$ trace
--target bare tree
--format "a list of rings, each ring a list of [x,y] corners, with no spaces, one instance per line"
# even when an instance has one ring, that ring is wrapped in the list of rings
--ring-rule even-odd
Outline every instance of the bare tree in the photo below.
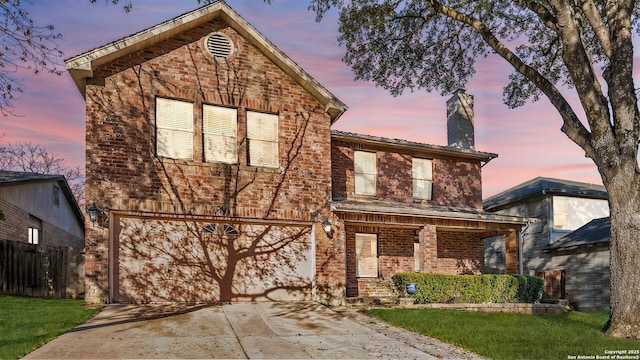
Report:
[[[29,172],[43,174],[64,175],[76,200],[82,209],[84,206],[84,183],[85,179],[83,170],[78,166],[74,168],[67,166],[65,160],[58,155],[50,152],[41,145],[35,145],[31,143],[15,143],[6,145],[0,145],[0,169],[5,170]]]
[[[22,81],[14,75],[21,69],[31,70],[35,73],[45,72],[60,75],[61,71],[57,67],[63,54],[59,47],[58,42],[61,38],[61,34],[56,33],[53,25],[44,25],[36,24],[24,7],[24,1],[18,0],[5,0],[0,2],[0,9],[2,16],[0,23],[0,111],[4,116],[12,114],[12,101],[17,94],[24,91]]]

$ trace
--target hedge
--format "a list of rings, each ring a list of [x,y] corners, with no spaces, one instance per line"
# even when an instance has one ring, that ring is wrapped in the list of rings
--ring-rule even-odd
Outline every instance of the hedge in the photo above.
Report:
[[[416,283],[416,293],[412,295],[417,303],[532,303],[540,300],[543,286],[543,279],[538,277],[523,275],[449,275],[414,273],[398,273],[392,276],[394,284],[401,293],[405,293],[407,284]]]

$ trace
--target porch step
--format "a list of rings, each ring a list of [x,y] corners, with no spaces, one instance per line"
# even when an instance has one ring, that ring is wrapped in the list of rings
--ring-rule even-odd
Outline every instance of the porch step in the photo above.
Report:
[[[356,306],[385,306],[396,305],[398,301],[398,296],[359,296],[357,297],[349,297],[345,300],[347,305]]]

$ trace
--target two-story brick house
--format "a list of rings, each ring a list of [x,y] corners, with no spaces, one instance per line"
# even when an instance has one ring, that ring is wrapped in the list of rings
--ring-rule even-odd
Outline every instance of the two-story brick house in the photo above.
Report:
[[[86,198],[108,213],[108,229],[88,228],[86,240],[87,301],[222,301],[249,299],[311,299],[317,286],[341,298],[343,259],[331,257],[344,252],[315,224],[328,215],[331,193],[329,161],[318,161],[330,155],[330,126],[347,107],[272,44],[221,0],[127,37],[66,60],[67,68],[86,101]],[[336,269],[336,276],[316,271],[316,265],[321,263]]]
[[[86,101],[86,199],[97,204],[109,219],[98,227],[88,226],[86,238],[86,301],[120,302],[283,300],[320,300],[338,302],[351,295],[362,295],[352,290],[360,277],[352,271],[354,246],[380,232],[380,257],[359,260],[363,263],[375,261],[384,270],[375,275],[387,277],[395,271],[413,270],[416,262],[422,271],[479,272],[483,244],[477,238],[501,233],[516,238],[521,222],[515,218],[481,212],[480,165],[495,155],[464,149],[455,149],[332,132],[331,127],[347,107],[221,0],[117,41],[66,60],[67,68]],[[420,168],[418,180],[410,178],[412,156]],[[430,181],[434,183],[433,200],[421,199]],[[422,195],[407,195],[417,180]],[[361,164],[371,160],[370,155],[361,156],[360,151],[378,157],[364,169]],[[393,237],[398,247],[381,247]],[[362,185],[366,188],[364,200],[359,197]],[[420,248],[413,246],[418,231]],[[430,165],[434,179],[428,179]]]

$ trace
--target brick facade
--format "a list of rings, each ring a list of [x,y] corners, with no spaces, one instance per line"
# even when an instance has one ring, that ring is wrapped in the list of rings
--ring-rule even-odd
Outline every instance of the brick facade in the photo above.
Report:
[[[0,198],[0,209],[4,215],[4,220],[0,220],[0,239],[27,242],[28,236],[27,230],[29,226],[29,213],[26,212],[6,201]]]
[[[386,291],[379,281],[386,279],[387,283],[395,273],[417,271],[428,273],[455,274],[480,274],[484,272],[484,239],[497,232],[501,234],[513,233],[519,226],[479,223],[476,218],[450,214],[458,212],[482,213],[481,168],[481,158],[468,156],[469,151],[408,142],[349,133],[333,132],[332,151],[332,195],[340,220],[345,223],[347,248],[347,296],[365,298],[380,296]],[[354,151],[368,151],[376,154],[376,195],[360,195],[355,193]],[[355,237],[356,233],[377,234],[377,258],[378,278],[358,277]],[[412,161],[413,157],[432,160],[433,187],[431,200],[416,199],[413,194]]]
[[[437,272],[443,274],[451,274],[455,275],[470,274],[480,274],[484,272],[484,241],[476,234],[467,232],[445,231],[437,231]]]
[[[338,200],[357,197],[355,193],[354,172],[354,151],[358,150],[375,152],[377,161],[377,190],[376,199],[383,201],[405,202],[482,209],[482,201],[481,165],[479,160],[472,160],[436,154],[427,150],[421,152],[402,152],[398,148],[394,148],[363,144],[355,138],[353,142],[333,139],[332,144],[332,182],[333,198]],[[413,195],[412,170],[412,160],[414,156],[420,158],[431,159],[433,164],[433,185],[432,200],[423,200],[415,199]]]
[[[322,105],[278,66],[269,60],[232,28],[220,20],[214,20],[184,32],[172,38],[97,67],[86,85],[87,132],[86,177],[87,199],[110,211],[155,212],[241,219],[305,222],[311,224],[327,216],[331,190],[329,161],[317,161],[330,152],[330,120]],[[195,129],[193,161],[160,158],[155,155],[155,96],[191,102],[194,106]],[[238,164],[203,163],[201,108],[203,103],[231,107],[238,109]],[[279,119],[279,168],[250,167],[247,160],[246,114],[248,110],[277,114]],[[327,291],[328,296],[342,297],[344,285],[343,242],[328,238],[323,231],[315,231],[319,287]],[[90,301],[106,301],[108,297],[109,236],[107,231],[91,229],[87,237],[87,290]],[[214,60],[203,48],[203,38],[215,31],[225,34],[234,42],[235,54],[228,62]]]

